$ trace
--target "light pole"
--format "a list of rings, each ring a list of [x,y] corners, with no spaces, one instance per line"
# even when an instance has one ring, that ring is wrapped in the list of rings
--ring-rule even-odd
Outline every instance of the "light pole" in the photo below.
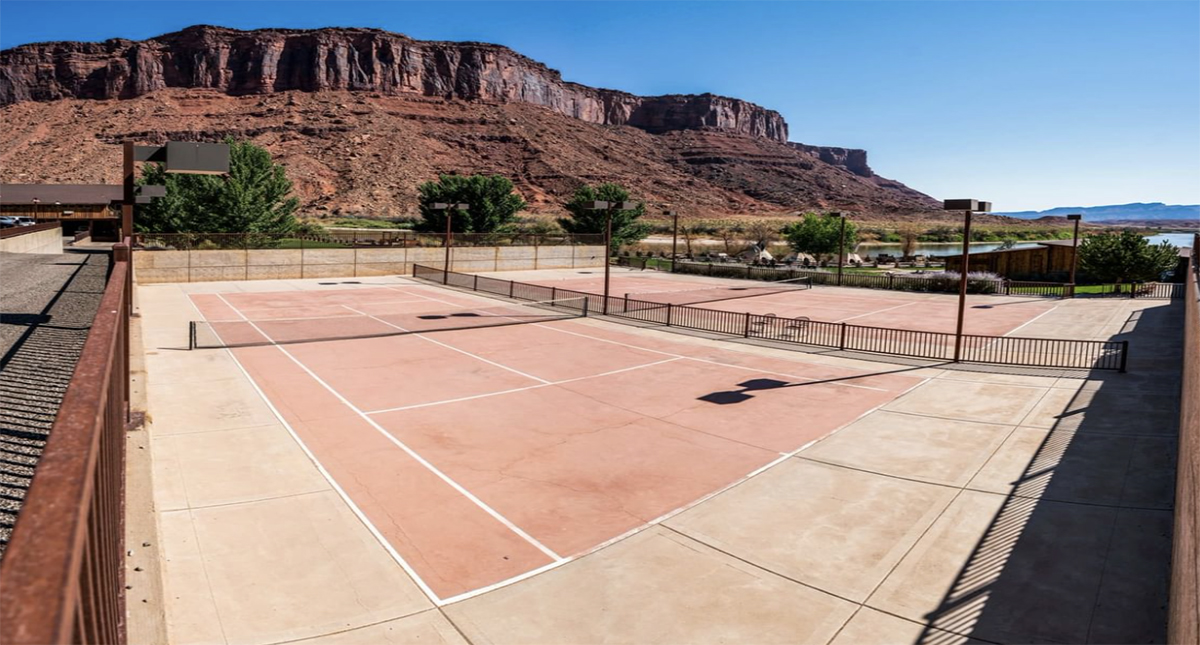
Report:
[[[1079,226],[1082,214],[1067,214],[1067,219],[1073,222],[1074,226],[1073,235],[1072,254],[1069,283],[1070,283],[1070,297],[1074,298],[1075,292],[1076,273],[1077,261],[1077,253],[1079,230]]]
[[[671,272],[674,273],[677,256],[678,219],[678,211],[670,210],[664,210],[662,214],[672,217],[673,221],[672,247],[671,262]]]
[[[133,237],[133,211],[135,203],[149,203],[152,197],[165,197],[165,186],[135,186],[135,162],[162,162],[166,173],[223,175],[228,176],[230,168],[230,149],[228,144],[169,142],[163,146],[139,146],[130,141],[125,141],[122,146],[123,166],[123,194],[121,204],[122,219],[120,238]]]
[[[40,198],[35,197],[31,200],[33,205],[33,218],[36,224],[38,217],[39,212],[38,207],[40,203]]]
[[[965,214],[963,240],[963,252],[961,258],[959,292],[954,357],[954,362],[960,362],[967,287],[967,279],[969,263],[969,250],[971,217],[973,212],[991,212],[991,203],[972,199],[944,200],[944,210],[962,210]]]
[[[446,230],[444,242],[445,250],[444,273],[444,284],[448,284],[448,274],[451,266],[452,216],[455,212],[461,211],[466,214],[469,205],[465,203],[435,203],[430,207],[435,211],[439,211],[444,213],[446,224]]]
[[[612,250],[612,215],[615,210],[634,210],[637,205],[628,201],[620,202],[594,201],[585,207],[586,210],[604,210],[606,215],[604,270],[604,284],[602,308],[602,313],[607,315],[610,289],[610,254]]]
[[[843,269],[845,254],[845,237],[846,217],[840,212],[832,212],[829,216],[838,218],[840,221],[840,232],[838,256],[837,285],[842,287],[843,281]]]

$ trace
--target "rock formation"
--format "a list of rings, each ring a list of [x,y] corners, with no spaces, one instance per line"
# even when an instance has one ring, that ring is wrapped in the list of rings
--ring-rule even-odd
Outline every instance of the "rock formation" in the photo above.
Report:
[[[417,184],[445,173],[502,175],[512,179],[535,213],[562,213],[562,203],[580,184],[614,181],[629,187],[637,198],[699,216],[782,214],[834,208],[871,217],[939,213],[937,201],[898,182],[878,176],[867,166],[866,151],[788,143],[788,126],[778,113],[738,99],[705,94],[644,97],[562,81],[560,73],[506,48],[488,44],[420,41],[372,29],[266,30],[245,31],[201,25],[143,41],[32,43],[0,52],[0,180],[10,183],[119,182],[119,142],[217,141],[230,137],[264,146],[284,165],[307,214],[348,214],[401,218],[415,213]]]
[[[786,142],[788,126],[778,113],[738,99],[709,95],[644,97],[562,81],[560,73],[505,47],[490,44],[420,41],[382,30],[333,28],[314,30],[263,29],[250,32],[210,26],[197,26],[143,41],[109,40],[102,43],[59,42],[25,45],[0,52],[0,106],[23,101],[47,101],[65,98],[128,99],[166,88],[212,88],[231,95],[262,94],[294,90],[310,92],[343,90],[456,99],[531,103],[595,124],[634,126],[653,132],[704,128]]]

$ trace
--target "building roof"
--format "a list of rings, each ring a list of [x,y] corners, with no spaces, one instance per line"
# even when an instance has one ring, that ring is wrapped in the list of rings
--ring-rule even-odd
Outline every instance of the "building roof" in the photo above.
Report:
[[[31,204],[35,198],[41,204],[52,204],[56,203],[80,205],[85,204],[106,205],[121,200],[123,196],[122,186],[114,184],[0,184],[0,205]]]

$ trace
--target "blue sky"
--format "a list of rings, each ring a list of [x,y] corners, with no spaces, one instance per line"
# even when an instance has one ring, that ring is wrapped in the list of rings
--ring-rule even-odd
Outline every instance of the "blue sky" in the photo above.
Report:
[[[868,149],[875,170],[939,198],[968,197],[991,200],[1000,211],[1136,202],[1200,203],[1200,3],[1193,0],[1118,2],[598,2],[594,3],[522,2],[23,2],[4,0],[0,2],[0,48],[36,41],[150,37],[202,22],[239,28],[349,26],[378,27],[423,39],[487,41],[506,45],[561,71],[567,80],[642,94],[712,92],[750,100],[783,113],[793,141]]]

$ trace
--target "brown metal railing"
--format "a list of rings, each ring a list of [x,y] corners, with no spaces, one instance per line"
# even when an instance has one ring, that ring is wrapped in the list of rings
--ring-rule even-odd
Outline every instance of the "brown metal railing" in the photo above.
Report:
[[[50,230],[60,228],[60,223],[56,221],[52,221],[26,226],[17,226],[8,228],[0,229],[0,239],[7,239],[20,236]]]
[[[1168,643],[1200,643],[1200,290],[1195,251],[1200,247],[1200,236],[1196,236],[1193,246],[1192,265],[1187,272],[1186,283],[1183,364],[1173,542],[1171,582],[1169,604]]]
[[[727,311],[609,296],[607,304],[600,295],[548,286],[515,282],[418,265],[414,265],[413,276],[441,284],[523,300],[537,301],[571,298],[587,299],[592,312],[607,310],[609,316],[646,323],[706,332],[848,351],[947,361],[953,360],[956,335],[950,333],[875,327]],[[963,335],[961,362],[1038,367],[1110,370],[1125,371],[1129,342]]]
[[[125,643],[124,576],[124,433],[129,417],[129,320],[132,292],[132,266],[128,239],[113,247],[114,263],[101,302],[26,496],[0,568],[3,600],[0,604],[0,641],[6,645],[54,643]]]

